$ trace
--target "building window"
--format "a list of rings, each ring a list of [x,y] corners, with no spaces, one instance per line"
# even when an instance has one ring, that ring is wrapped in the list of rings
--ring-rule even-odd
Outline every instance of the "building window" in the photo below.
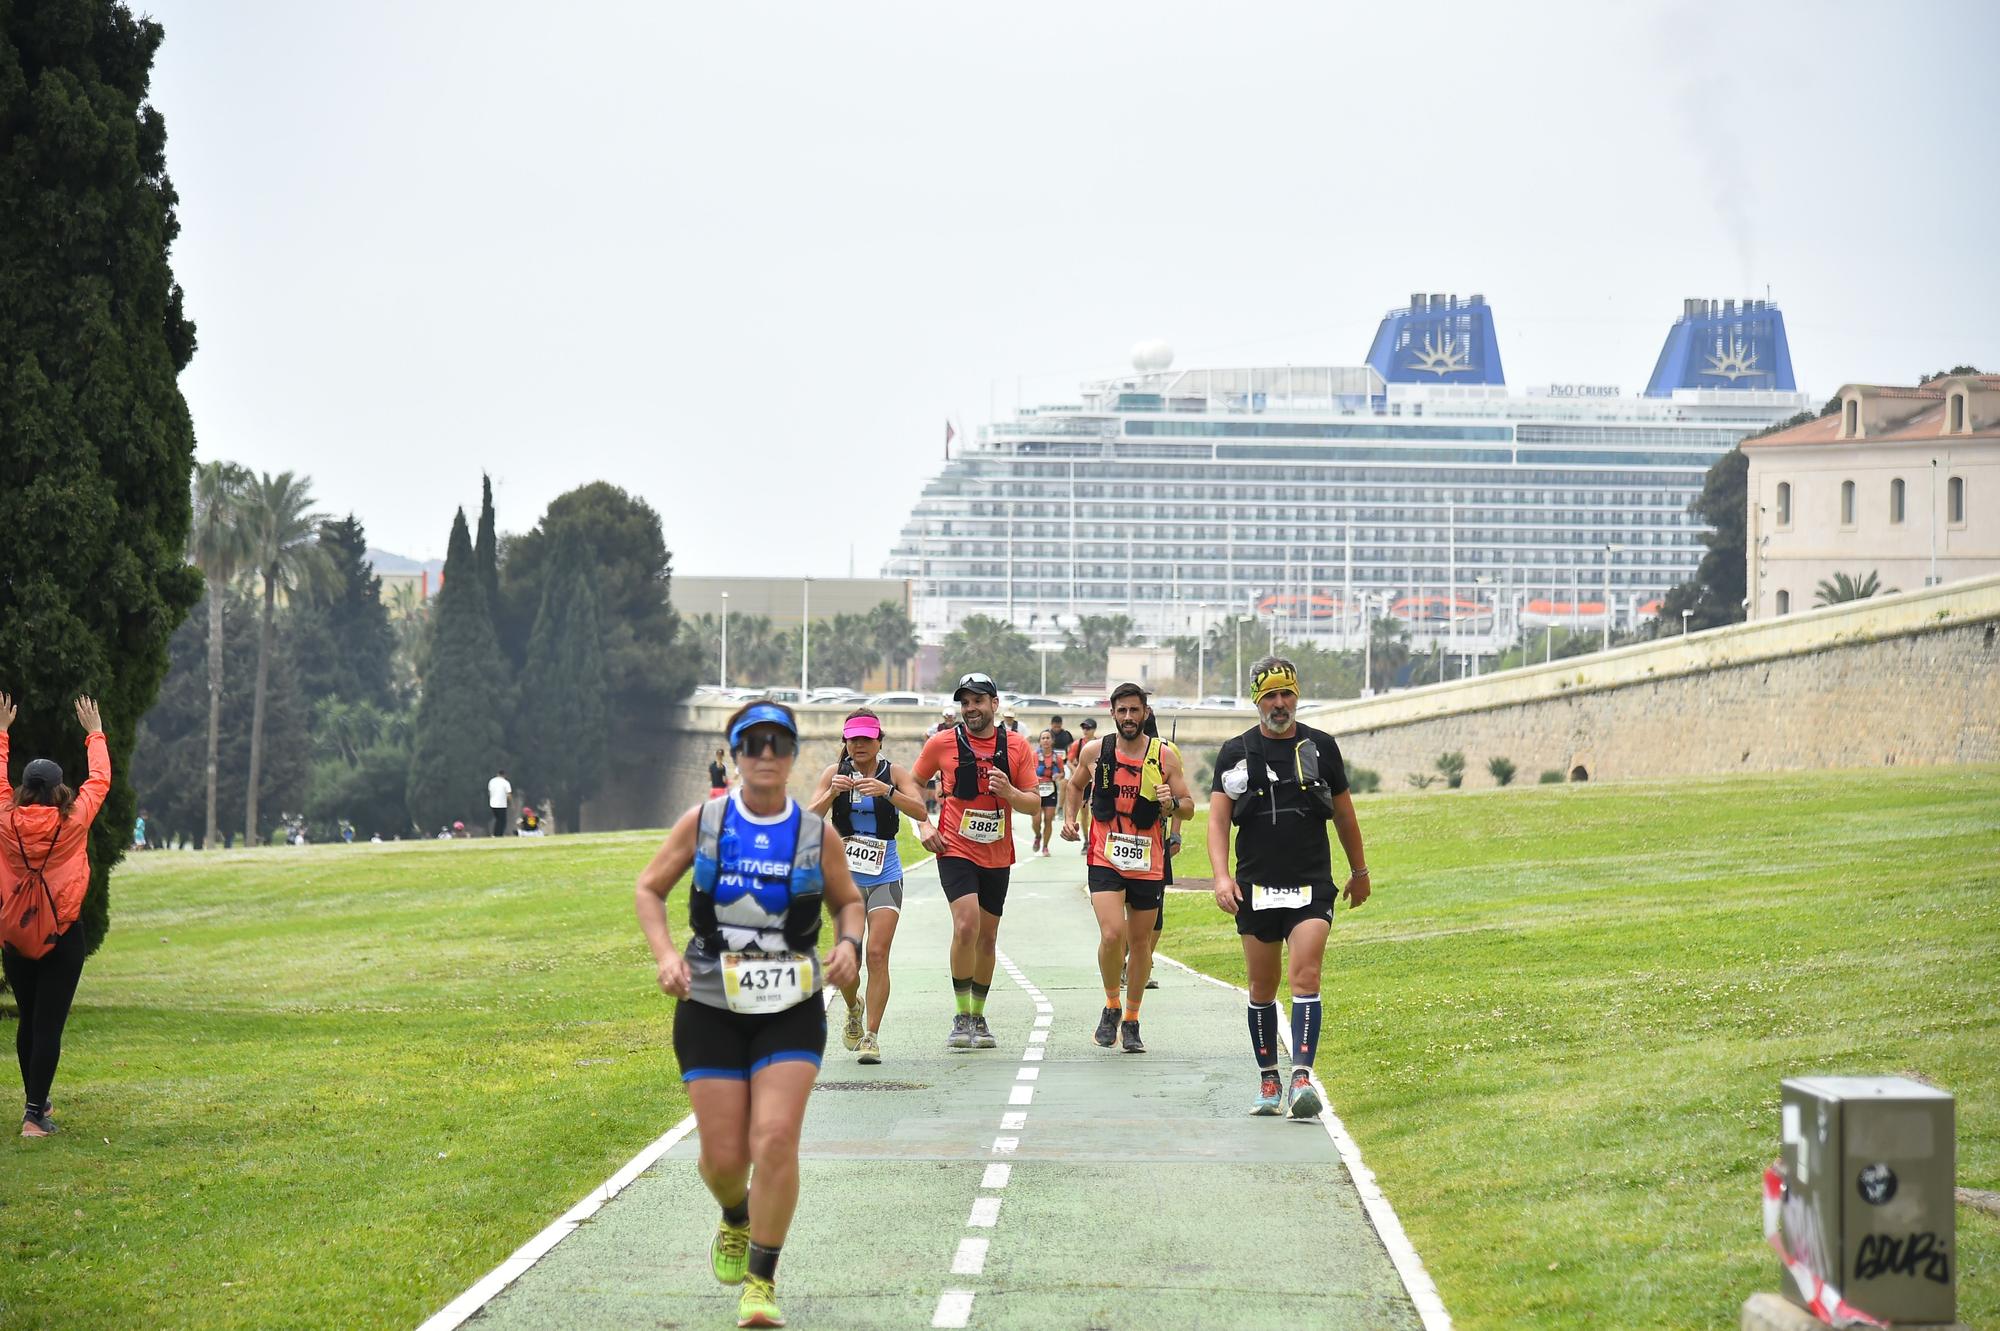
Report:
[[[1849,438],[1858,437],[1858,401],[1850,398],[1843,405],[1844,418],[1843,438]]]
[[[1777,590],[1776,595],[1776,613],[1781,616],[1790,613],[1791,601],[1789,592],[1785,590]]]
[[[1949,400],[1949,433],[1962,433],[1966,430],[1965,415],[1966,396],[1962,393],[1953,393]]]
[[[1889,520],[1891,524],[1900,525],[1905,521],[1905,481],[1899,477],[1891,481],[1889,496]]]
[[[1780,527],[1789,527],[1791,523],[1791,485],[1786,482],[1779,482],[1777,489],[1777,520]]]
[[[1948,521],[1954,524],[1962,524],[1966,521],[1965,482],[1963,477],[1954,476],[1949,479],[1947,493]]]
[[[1843,527],[1851,527],[1855,525],[1855,483],[1850,480],[1842,482],[1840,494],[1840,522]]]

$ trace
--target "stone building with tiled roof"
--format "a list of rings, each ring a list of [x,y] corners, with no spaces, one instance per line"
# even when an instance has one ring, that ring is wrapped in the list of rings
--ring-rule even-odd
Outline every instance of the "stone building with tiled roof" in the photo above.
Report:
[[[1839,391],[1839,411],[1741,445],[1748,461],[1747,580],[1751,620],[1810,609],[1819,583],[1843,572],[1858,581],[1874,571],[1884,589],[1908,589],[2000,571],[2000,375],[1955,375],[1912,388],[1851,384]]]

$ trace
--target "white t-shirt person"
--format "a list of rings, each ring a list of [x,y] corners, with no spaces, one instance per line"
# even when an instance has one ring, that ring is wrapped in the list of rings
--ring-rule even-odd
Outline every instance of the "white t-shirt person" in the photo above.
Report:
[[[512,790],[511,784],[502,773],[494,777],[488,782],[489,809],[502,810],[508,808]]]

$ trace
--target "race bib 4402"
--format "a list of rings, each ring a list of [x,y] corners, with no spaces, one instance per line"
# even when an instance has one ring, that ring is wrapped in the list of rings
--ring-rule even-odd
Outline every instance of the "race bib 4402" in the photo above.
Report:
[[[845,854],[850,873],[858,877],[872,877],[880,874],[885,870],[888,842],[882,838],[857,835],[845,839]]]
[[[794,954],[764,955],[727,952],[720,955],[726,1002],[731,1011],[754,1014],[783,1011],[803,1001],[812,993],[813,964],[811,958]]]

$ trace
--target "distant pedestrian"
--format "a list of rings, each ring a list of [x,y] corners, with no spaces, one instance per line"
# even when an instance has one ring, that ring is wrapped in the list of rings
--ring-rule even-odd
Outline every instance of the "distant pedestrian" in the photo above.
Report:
[[[709,799],[715,799],[727,794],[729,790],[729,782],[726,750],[718,749],[708,767],[710,783]]]
[[[62,1034],[85,960],[84,930],[76,927],[90,876],[87,843],[89,829],[111,785],[111,766],[97,703],[86,696],[77,701],[74,712],[85,731],[89,775],[80,790],[71,791],[57,762],[43,757],[27,763],[18,792],[0,779],[0,967],[20,1009],[15,1042],[26,1098],[21,1136],[45,1137],[57,1130],[50,1118],[50,1091],[60,1056]],[[8,731],[17,710],[11,698],[0,693],[0,775],[8,760]]]
[[[493,823],[492,836],[497,837],[505,836],[507,817],[512,791],[505,769],[499,769],[497,775],[489,782],[488,791],[489,807],[492,813]]]
[[[1050,718],[1049,729],[1057,753],[1063,756],[1065,762],[1070,761],[1071,745],[1076,743],[1076,737],[1064,727],[1062,717],[1058,715]]]
[[[148,849],[146,820],[143,810],[135,819],[132,836],[132,850],[141,851]]]

